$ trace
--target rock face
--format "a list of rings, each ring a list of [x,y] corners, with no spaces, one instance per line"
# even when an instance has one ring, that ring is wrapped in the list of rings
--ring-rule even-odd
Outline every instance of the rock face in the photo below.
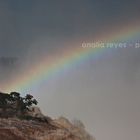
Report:
[[[71,122],[67,119],[63,117],[59,117],[61,118],[54,120],[55,122],[68,129],[73,135],[77,137],[81,140],[95,140],[95,138],[88,133],[85,128],[84,124],[79,120],[75,120],[72,122]]]
[[[16,92],[12,92],[9,94],[1,93],[0,91],[0,140],[94,140],[94,138],[86,132],[84,125],[79,121],[70,122],[70,121],[63,117],[54,120],[49,117],[42,114],[41,110],[37,107],[33,107],[32,104],[37,104],[37,102],[33,97],[32,95],[28,94],[24,97],[24,98],[19,95],[21,94]]]
[[[41,122],[33,120],[22,120],[15,118],[0,118],[0,139],[3,140],[94,140],[85,130],[84,128],[81,128],[73,124],[66,119],[61,117],[62,118],[60,118],[56,120],[49,120],[49,122]]]
[[[29,110],[26,114],[31,116],[34,117],[43,118],[44,116],[41,111],[39,107],[31,107],[29,108],[30,112]]]

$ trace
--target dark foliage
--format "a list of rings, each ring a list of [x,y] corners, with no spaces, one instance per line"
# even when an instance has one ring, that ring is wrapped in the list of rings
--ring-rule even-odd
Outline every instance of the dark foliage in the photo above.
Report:
[[[12,109],[13,110],[17,113],[15,114],[18,115],[24,114],[25,111],[29,110],[29,106],[30,107],[33,105],[37,105],[38,102],[37,101],[32,95],[28,94],[24,97],[21,97],[20,93],[16,92],[12,92],[9,94],[0,92],[0,109],[2,110],[2,114],[6,114],[6,112],[8,109]]]

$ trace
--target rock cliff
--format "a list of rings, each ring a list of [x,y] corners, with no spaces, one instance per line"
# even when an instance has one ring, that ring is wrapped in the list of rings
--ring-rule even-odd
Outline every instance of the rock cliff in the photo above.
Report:
[[[47,122],[42,122],[35,120],[23,120],[16,118],[0,118],[0,139],[3,140],[94,140],[94,138],[87,133],[85,129],[85,128],[82,127],[82,128],[73,124],[69,121],[66,119],[61,117],[61,118],[55,120],[49,119],[49,121]]]

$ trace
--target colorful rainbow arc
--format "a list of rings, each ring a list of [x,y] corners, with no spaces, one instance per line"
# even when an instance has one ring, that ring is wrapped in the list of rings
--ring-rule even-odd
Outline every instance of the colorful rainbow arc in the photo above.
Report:
[[[50,77],[54,75],[61,72],[63,69],[67,69],[73,66],[73,64],[82,63],[83,63],[90,57],[95,57],[95,56],[103,54],[107,49],[105,48],[99,47],[92,49],[85,49],[80,46],[74,49],[71,49],[63,50],[63,53],[64,55],[56,61],[57,60],[51,60],[47,58],[44,56],[40,59],[36,65],[32,66],[29,67],[23,74],[16,78],[14,80],[11,84],[7,85],[5,85],[4,89],[9,92],[14,90],[15,91],[23,92],[29,89],[31,89],[38,85],[39,85],[40,82],[45,81],[49,81]],[[107,41],[107,42],[120,41],[129,41],[135,39],[135,38],[140,36],[140,27],[138,26],[131,26],[133,27],[128,27],[124,29],[121,31],[116,32],[103,38],[99,38],[98,40]]]

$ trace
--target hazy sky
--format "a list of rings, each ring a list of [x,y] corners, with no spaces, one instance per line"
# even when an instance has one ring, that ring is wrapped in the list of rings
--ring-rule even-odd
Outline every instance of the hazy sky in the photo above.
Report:
[[[129,23],[136,24],[140,23],[140,1],[138,0],[66,0],[0,0],[0,90],[3,89],[3,85],[14,79],[16,79],[17,75],[21,75],[33,64],[38,65],[38,59],[40,59],[42,55],[56,59],[56,64],[59,55],[56,56],[57,52],[65,50],[71,46],[71,50],[73,50],[77,47],[81,47],[81,42],[88,41],[89,39],[93,41],[95,37],[104,34],[108,35],[113,30],[120,29],[129,25]],[[35,91],[30,88],[30,92],[40,101],[39,105],[45,114],[54,117],[63,115],[71,119],[77,118],[83,121],[87,129],[95,136],[97,140],[138,140],[140,137],[140,85],[140,49],[137,49],[133,48],[120,49],[108,51],[104,54],[96,57],[90,58],[78,64],[72,65],[65,71],[50,78],[49,82],[42,81],[37,87]],[[139,35],[136,39],[140,41]]]

